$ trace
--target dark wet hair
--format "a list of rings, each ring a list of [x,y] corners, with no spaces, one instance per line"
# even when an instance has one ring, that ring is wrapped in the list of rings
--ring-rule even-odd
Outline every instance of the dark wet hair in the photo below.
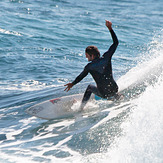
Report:
[[[92,45],[90,46],[88,46],[85,50],[85,52],[89,54],[90,56],[94,55],[96,57],[94,58],[99,58],[100,57],[100,53],[97,47]]]

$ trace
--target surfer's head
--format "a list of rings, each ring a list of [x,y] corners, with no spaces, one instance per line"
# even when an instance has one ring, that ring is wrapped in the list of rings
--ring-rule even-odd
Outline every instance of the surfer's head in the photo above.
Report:
[[[88,46],[85,50],[86,58],[88,58],[88,61],[92,61],[93,59],[98,58],[100,57],[100,53],[97,47],[92,45],[90,46]]]

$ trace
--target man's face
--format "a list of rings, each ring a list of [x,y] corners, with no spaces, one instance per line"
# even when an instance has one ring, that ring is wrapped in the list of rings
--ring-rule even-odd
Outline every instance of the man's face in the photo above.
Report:
[[[87,53],[85,53],[86,57],[88,60],[88,61],[92,61],[93,59],[93,55],[91,56]]]

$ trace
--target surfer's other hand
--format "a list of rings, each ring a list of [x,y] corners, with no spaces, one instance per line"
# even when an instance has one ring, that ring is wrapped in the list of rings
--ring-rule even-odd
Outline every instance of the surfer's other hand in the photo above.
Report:
[[[67,86],[64,91],[68,91],[67,92],[73,87],[73,84],[71,83],[69,83],[63,86]]]

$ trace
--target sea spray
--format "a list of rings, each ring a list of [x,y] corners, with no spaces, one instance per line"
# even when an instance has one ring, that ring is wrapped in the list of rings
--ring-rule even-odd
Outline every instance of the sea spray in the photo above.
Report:
[[[162,159],[163,151],[163,143],[162,139],[163,135],[163,126],[162,128],[163,120],[163,103],[160,101],[163,101],[163,73],[158,80],[158,82],[153,86],[149,86],[146,90],[139,98],[132,101],[134,108],[129,118],[126,122],[122,124],[122,128],[125,135],[116,140],[116,142],[113,147],[108,150],[108,153],[110,162],[119,163],[119,162],[124,163],[128,162],[137,163],[144,162],[144,163],[148,162],[152,162],[159,163],[163,162],[163,157]]]

